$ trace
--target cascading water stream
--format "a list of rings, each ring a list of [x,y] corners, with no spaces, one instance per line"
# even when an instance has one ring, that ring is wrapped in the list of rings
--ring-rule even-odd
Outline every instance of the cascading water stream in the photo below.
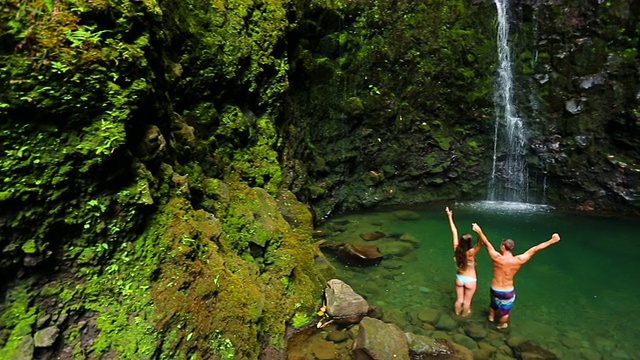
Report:
[[[494,0],[497,7],[498,22],[497,41],[499,68],[494,99],[496,115],[495,125],[493,167],[488,192],[488,200],[493,201],[528,202],[528,169],[526,159],[526,142],[524,125],[516,110],[514,102],[513,80],[511,56],[509,45],[508,0]]]

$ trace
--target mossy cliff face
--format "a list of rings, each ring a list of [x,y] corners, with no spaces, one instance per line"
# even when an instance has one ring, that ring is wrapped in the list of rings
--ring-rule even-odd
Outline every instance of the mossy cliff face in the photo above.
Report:
[[[303,160],[287,164],[293,169],[308,176],[310,184],[305,184],[294,177],[286,178],[300,196],[313,204],[320,217],[338,211],[370,206],[401,204],[446,199],[482,198],[485,192],[492,145],[491,69],[495,61],[495,43],[492,19],[495,12],[492,4],[474,4],[464,1],[351,1],[330,9],[319,2],[302,14],[296,32],[290,35],[292,64],[291,95],[293,105],[289,114],[289,138],[294,140],[291,157]]]
[[[549,202],[560,207],[605,211],[610,210],[640,213],[640,59],[638,52],[640,45],[640,5],[634,1],[565,1],[555,4],[545,4],[535,1],[521,1],[513,5],[514,61],[514,66],[521,89],[518,106],[530,130],[530,172],[538,187],[546,186],[546,194]]]
[[[279,187],[283,175],[277,160],[282,139],[277,129],[278,107],[287,84],[286,49],[283,45],[290,3],[267,1],[146,1],[7,1],[0,13],[0,123],[2,182],[0,189],[0,267],[3,274],[14,273],[16,278],[2,277],[3,302],[0,306],[0,358],[30,358],[34,353],[34,334],[48,325],[62,330],[53,347],[35,348],[35,356],[79,356],[87,358],[257,358],[259,354],[283,352],[286,324],[294,317],[309,319],[319,304],[324,281],[313,266],[316,250],[311,242],[312,214],[290,192]]]

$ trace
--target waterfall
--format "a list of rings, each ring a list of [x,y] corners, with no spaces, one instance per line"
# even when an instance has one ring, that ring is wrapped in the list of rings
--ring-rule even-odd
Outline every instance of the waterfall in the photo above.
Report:
[[[525,129],[523,121],[518,114],[514,101],[514,92],[511,55],[509,45],[508,0],[494,0],[497,7],[498,22],[497,37],[498,61],[498,73],[494,97],[495,113],[494,151],[492,172],[488,192],[488,200],[493,201],[528,202],[528,169],[526,159],[526,146]]]

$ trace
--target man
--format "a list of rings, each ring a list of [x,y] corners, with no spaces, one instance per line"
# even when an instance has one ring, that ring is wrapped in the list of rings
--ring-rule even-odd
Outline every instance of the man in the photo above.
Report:
[[[488,320],[494,322],[496,310],[499,316],[499,320],[498,329],[504,329],[508,327],[508,323],[510,312],[516,297],[514,285],[514,278],[519,269],[535,254],[539,251],[547,247],[560,241],[560,236],[556,233],[548,240],[532,247],[522,254],[514,256],[513,251],[516,243],[510,239],[503,240],[500,246],[500,252],[496,251],[485,235],[480,227],[477,223],[472,223],[472,230],[477,233],[479,238],[486,246],[489,255],[493,262],[494,268],[494,273],[491,285],[491,301]]]

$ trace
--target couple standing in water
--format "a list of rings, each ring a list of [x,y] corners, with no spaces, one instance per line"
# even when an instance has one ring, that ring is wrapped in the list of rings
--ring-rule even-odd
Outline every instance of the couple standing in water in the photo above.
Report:
[[[515,243],[512,239],[504,239],[500,246],[500,252],[496,251],[477,223],[472,223],[472,229],[478,236],[478,242],[472,247],[472,237],[469,233],[458,236],[458,231],[453,218],[453,211],[446,207],[445,211],[448,217],[453,237],[454,259],[458,269],[455,280],[457,297],[454,308],[456,314],[465,317],[471,315],[471,302],[477,288],[476,256],[483,244],[493,262],[494,272],[490,290],[490,304],[488,320],[492,322],[496,319],[496,311],[498,315],[498,329],[507,328],[510,312],[516,297],[514,282],[514,277],[523,264],[529,261],[534,254],[547,247],[560,241],[560,236],[555,232],[549,240],[532,247],[520,255],[513,255]]]

